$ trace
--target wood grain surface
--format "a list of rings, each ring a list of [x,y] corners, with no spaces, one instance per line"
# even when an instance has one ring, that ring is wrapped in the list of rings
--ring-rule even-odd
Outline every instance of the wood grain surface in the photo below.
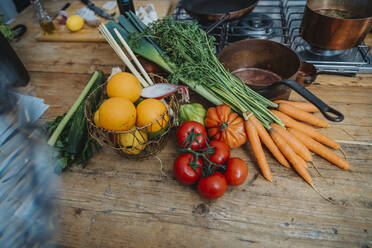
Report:
[[[167,177],[161,175],[159,162],[156,158],[144,161],[128,161],[109,149],[99,151],[85,169],[75,165],[62,174],[63,187],[56,199],[59,204],[58,222],[61,226],[56,239],[61,247],[91,248],[98,247],[236,247],[372,247],[372,97],[372,75],[360,74],[354,78],[348,78],[322,75],[309,90],[345,115],[345,120],[340,123],[332,123],[332,127],[320,131],[341,142],[354,172],[343,171],[317,156],[313,157],[323,176],[322,178],[310,167],[315,187],[324,195],[333,199],[335,204],[325,201],[294,172],[281,166],[267,153],[267,158],[273,173],[273,183],[266,182],[258,171],[248,145],[232,150],[232,156],[240,157],[248,163],[249,173],[247,181],[241,186],[229,189],[223,197],[215,201],[206,200],[199,196],[195,187],[186,187],[178,183],[172,175],[173,160],[178,153],[173,134],[159,156]],[[12,44],[19,56],[30,72],[32,82],[23,91],[44,98],[50,108],[42,118],[51,119],[68,110],[84,86],[93,70],[101,69],[108,73],[113,66],[122,64],[108,45],[104,43],[83,43],[39,42],[35,39],[39,26],[33,20],[31,8],[17,16],[17,23],[27,23],[29,30],[20,42]],[[291,99],[302,100],[297,94],[292,94]],[[370,34],[366,41],[372,41]]]
[[[90,26],[86,23],[84,24],[84,28],[77,32],[73,32],[69,31],[65,25],[60,25],[56,19],[54,22],[56,30],[53,34],[46,35],[41,31],[39,29],[36,39],[40,41],[45,41],[68,42],[105,42],[104,37],[98,32],[98,28]],[[167,14],[171,4],[170,0],[158,0],[153,2],[154,6],[159,18],[163,17]],[[65,11],[70,15],[74,15],[81,8],[87,6],[79,1],[72,1],[71,6]],[[45,3],[45,8],[52,13],[59,9],[63,6],[60,1],[50,1]],[[139,0],[133,1],[136,9],[140,7],[145,7],[148,3],[148,1]],[[116,6],[113,10],[105,12],[112,14],[111,13],[115,12],[115,18],[120,14],[118,7]],[[99,1],[93,1],[95,5],[101,8],[103,4],[108,1],[97,0]],[[106,19],[99,17],[101,22],[106,23],[107,21]]]

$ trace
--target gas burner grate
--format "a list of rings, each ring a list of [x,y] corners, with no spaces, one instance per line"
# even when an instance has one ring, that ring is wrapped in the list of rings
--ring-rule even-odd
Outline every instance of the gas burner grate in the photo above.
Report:
[[[303,14],[307,0],[260,0],[255,8],[252,12],[238,20],[233,20],[220,25],[210,33],[216,38],[217,44],[217,51],[223,50],[221,49],[230,43],[238,40],[255,38],[262,39],[269,39],[278,42],[287,46],[294,50],[302,60],[314,64],[320,71],[341,72],[372,73],[372,58],[369,47],[363,44],[355,48],[343,51],[320,51],[310,47],[301,37],[299,33]],[[173,15],[175,19],[187,22],[195,22],[197,20],[189,15],[181,6],[181,0],[178,4]],[[208,25],[201,24],[202,29],[207,29]],[[264,17],[258,21],[258,16]]]
[[[216,38],[218,48],[222,48],[232,42],[244,39],[256,38],[265,39],[270,39],[287,45],[289,40],[285,32],[285,28],[283,28],[283,23],[281,1],[264,1],[260,0],[252,12],[238,20],[229,21],[222,24],[210,33],[212,35]],[[177,6],[173,15],[175,19],[187,22],[197,22],[197,20],[189,15],[181,6],[181,0]],[[200,24],[203,29],[207,29],[208,25],[204,24]],[[259,22],[257,17],[262,16],[264,19]],[[256,26],[261,26],[260,28]]]

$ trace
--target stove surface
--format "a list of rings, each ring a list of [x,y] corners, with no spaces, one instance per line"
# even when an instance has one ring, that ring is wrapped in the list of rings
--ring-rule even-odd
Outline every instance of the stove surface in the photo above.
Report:
[[[318,71],[341,72],[372,73],[372,58],[369,47],[364,44],[349,50],[339,51],[320,51],[309,46],[302,38],[299,33],[303,14],[306,3],[306,0],[260,0],[257,6],[252,12],[240,19],[226,22],[218,27],[210,33],[216,37],[217,45],[217,51],[220,51],[225,46],[234,41],[245,39],[269,39],[283,44],[294,50],[302,60],[314,64]],[[173,15],[175,19],[182,20],[186,22],[198,21],[189,15],[185,10],[181,8],[181,2],[180,1]],[[207,29],[210,24],[200,24],[203,29]]]

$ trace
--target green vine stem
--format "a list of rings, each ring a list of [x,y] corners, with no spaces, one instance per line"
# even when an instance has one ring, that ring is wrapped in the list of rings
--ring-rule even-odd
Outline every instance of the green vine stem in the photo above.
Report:
[[[189,164],[198,175],[200,176],[195,168],[200,167],[202,168],[202,176],[205,177],[211,176],[216,170],[218,168],[222,168],[220,169],[226,170],[226,166],[224,165],[217,164],[209,160],[210,155],[212,155],[215,151],[216,147],[211,147],[208,142],[206,137],[205,136],[206,146],[208,147],[194,150],[191,149],[191,146],[195,140],[200,146],[200,142],[197,139],[198,136],[203,134],[199,133],[195,133],[195,129],[192,129],[192,131],[188,133],[188,135],[183,144],[185,148],[181,149],[182,154],[183,153],[189,153],[193,155],[193,159],[189,162]],[[204,165],[200,166],[197,162],[200,157]]]

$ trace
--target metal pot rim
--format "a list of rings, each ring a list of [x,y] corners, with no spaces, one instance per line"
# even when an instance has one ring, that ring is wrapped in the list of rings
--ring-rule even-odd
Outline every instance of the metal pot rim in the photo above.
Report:
[[[316,12],[315,10],[316,9],[311,6],[311,1],[306,1],[306,7],[311,11],[316,14],[321,16],[324,17],[331,19],[335,19],[340,20],[347,22],[356,21],[364,21],[372,18],[372,12],[371,15],[369,17],[357,18],[350,19],[338,17],[333,17]],[[320,7],[319,9],[321,9]]]

